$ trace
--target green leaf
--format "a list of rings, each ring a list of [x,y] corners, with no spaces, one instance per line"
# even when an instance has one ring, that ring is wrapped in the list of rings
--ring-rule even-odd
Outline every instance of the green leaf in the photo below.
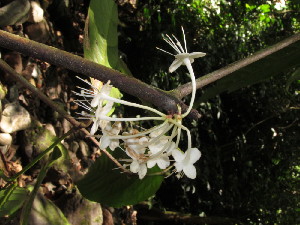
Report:
[[[69,160],[69,155],[68,151],[63,144],[59,143],[54,149],[51,156],[50,160],[55,161],[55,166],[56,168],[65,172],[68,170]],[[40,131],[37,135],[33,142],[38,152],[42,152],[44,151],[55,142],[58,138],[54,135],[48,130],[42,127]],[[44,164],[45,163],[49,160],[49,157],[45,157],[43,160]],[[54,158],[58,156],[57,160]]]
[[[29,191],[24,188],[17,187],[13,187],[13,188],[1,190],[0,193],[0,198],[1,202],[5,199],[4,203],[0,208],[0,217],[2,217],[6,215],[11,215],[21,208],[28,195]]]
[[[117,26],[118,22],[117,11],[117,7],[113,0],[91,0],[89,9],[88,14],[88,26],[85,30],[84,53],[84,57],[90,60],[111,68],[116,68],[118,64],[119,59],[118,52],[118,45]]]
[[[85,29],[84,50],[84,57],[99,64],[118,70],[128,75],[132,75],[130,71],[127,66],[119,56],[118,51],[118,36],[117,32],[118,18],[117,6],[113,0],[91,0],[88,13],[88,22]],[[121,98],[122,94],[117,88],[113,87],[110,92],[110,96],[116,98]],[[107,117],[114,113],[115,108],[115,104],[112,109],[108,112]]]
[[[63,156],[63,155],[59,147],[57,146],[55,146],[52,153],[51,153],[47,163],[42,167],[38,175],[34,188],[30,194],[28,199],[26,201],[22,210],[20,220],[20,224],[25,225],[27,225],[29,221],[28,219],[30,214],[31,212],[32,214],[32,207],[36,198],[39,188],[42,182],[46,176],[47,174],[48,169],[58,160]],[[66,223],[61,223],[64,224],[68,224]],[[54,224],[58,224],[60,223],[56,223]]]
[[[240,69],[241,70],[236,71],[214,83],[214,85],[209,86],[205,88],[202,97],[198,98],[195,104],[200,104],[198,103],[204,102],[213,97],[224,92],[232,92],[241,88],[265,81],[269,79],[273,76],[279,75],[283,72],[285,72],[300,65],[300,41],[298,41],[266,57]]]
[[[120,59],[118,51],[118,32],[117,34],[118,17],[117,6],[113,0],[91,0],[88,13],[88,22],[85,29],[84,50],[84,57],[92,61],[97,63],[120,71],[128,75],[131,75],[131,73],[124,62]],[[117,98],[121,98],[123,96],[117,88],[112,88],[110,96]],[[114,108],[108,114],[109,117],[114,111]]]
[[[259,8],[263,13],[267,13],[270,12],[270,5],[268,4],[263,4],[259,6]]]
[[[41,194],[39,194],[35,197],[30,214],[28,217],[29,221],[35,220],[35,224],[41,224],[70,225],[70,224],[64,215],[61,211],[54,203],[47,199]]]
[[[60,150],[58,146],[55,146],[52,153],[50,155],[50,159],[48,167],[50,168],[53,164],[57,160],[62,156],[62,152]]]
[[[135,204],[147,199],[156,193],[162,182],[164,176],[147,176],[141,180],[136,176],[129,176],[122,173],[117,169],[115,164],[105,156],[100,156],[92,166],[89,171],[77,184],[79,190],[84,197],[92,201],[98,202],[110,206],[114,207],[118,207]],[[155,168],[147,171],[149,173],[158,172],[159,168]],[[119,156],[114,156],[117,158]]]

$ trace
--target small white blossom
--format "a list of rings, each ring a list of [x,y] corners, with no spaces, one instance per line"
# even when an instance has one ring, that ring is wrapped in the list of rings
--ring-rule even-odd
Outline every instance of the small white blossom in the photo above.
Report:
[[[186,176],[191,179],[195,179],[196,177],[196,169],[194,165],[193,164],[200,159],[201,155],[201,152],[196,148],[190,148],[192,149],[188,149],[184,154],[181,150],[175,149],[172,151],[172,155],[175,160],[175,164],[174,165],[177,171],[178,172],[179,172],[183,171]]]
[[[90,133],[93,135],[95,134],[99,127],[103,130],[105,130],[105,128],[109,122],[110,121],[104,120],[102,120],[101,117],[107,115],[112,109],[114,103],[112,102],[108,102],[102,107],[99,105],[96,110],[95,112],[95,116],[93,119],[92,117],[93,123]]]
[[[170,161],[168,156],[166,156],[168,155],[164,153],[156,157],[151,159],[151,157],[147,162],[147,167],[150,168],[154,167],[157,164],[160,169],[165,169],[170,165]]]
[[[100,149],[104,149],[108,147],[113,151],[119,146],[119,139],[115,139],[111,137],[114,136],[118,135],[121,129],[122,129],[121,122],[116,122],[112,125],[114,126],[110,126],[110,122],[102,131],[103,135],[100,140]]]
[[[134,173],[138,173],[139,177],[139,179],[143,179],[145,176],[147,172],[147,167],[145,163],[144,162],[140,162],[137,160],[133,160],[131,164],[130,165],[130,171]]]
[[[90,111],[95,115],[93,115],[87,116],[86,114],[82,115],[87,117],[85,118],[87,119],[92,119],[93,123],[90,133],[93,135],[96,133],[99,127],[103,130],[109,122],[100,118],[103,116],[105,116],[112,110],[114,102],[103,99],[103,95],[109,95],[112,88],[109,81],[105,84],[98,87],[93,86],[91,83],[78,77],[79,79],[88,84],[91,85],[91,86],[93,90],[89,90],[82,88],[81,93],[76,93],[75,91],[75,94],[81,96],[85,98],[85,100],[81,101],[75,101],[77,104]],[[85,102],[87,101],[86,98],[92,98],[92,99],[88,106]]]
[[[153,132],[151,132],[149,136],[152,138],[148,142],[152,144],[147,145],[149,149],[151,154],[147,162],[147,167],[150,168],[154,167],[157,164],[160,169],[166,169],[170,164],[169,155],[171,155],[167,153],[171,152],[170,148],[174,148],[175,144],[175,143],[171,141],[169,136],[164,135],[162,129],[160,129]],[[158,138],[155,142],[151,143],[153,141]]]
[[[170,53],[162,49],[158,48],[160,50],[171,55],[175,56],[175,59],[169,68],[169,72],[172,73],[182,65],[184,65],[188,66],[193,63],[195,58],[203,57],[207,54],[206,53],[200,52],[196,52],[188,53],[187,51],[187,47],[186,43],[185,34],[183,28],[182,28],[184,40],[184,47],[186,48],[183,48],[181,44],[175,36],[173,35],[174,40],[168,35],[165,36],[168,37],[163,39],[178,53],[175,55]]]
[[[141,137],[137,137],[125,139],[123,140],[125,144],[126,149],[129,153],[130,154],[144,154],[147,147],[148,139],[147,137],[143,136]],[[126,138],[126,135],[130,135],[128,133],[124,132],[123,134]],[[131,133],[134,132],[136,131],[131,131]],[[133,151],[135,152],[132,152]]]

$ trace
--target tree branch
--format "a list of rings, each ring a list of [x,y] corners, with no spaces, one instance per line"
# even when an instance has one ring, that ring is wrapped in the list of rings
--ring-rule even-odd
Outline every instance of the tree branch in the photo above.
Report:
[[[199,89],[224,77],[246,66],[266,57],[300,40],[300,33],[299,33],[287,38],[280,42],[263,50],[259,51],[248,57],[235,62],[227,66],[208,74],[197,79],[196,78],[196,83],[197,89]],[[192,91],[192,87],[191,82],[189,82],[171,91],[171,94],[175,96],[179,99],[181,99],[186,96],[190,94]]]
[[[12,50],[14,50],[21,53],[50,63],[54,65],[60,66],[73,71],[79,73],[95,78],[103,82],[110,80],[112,85],[129,94],[135,96],[153,104],[157,107],[169,113],[176,113],[178,108],[177,105],[181,106],[183,113],[189,107],[177,98],[160,89],[151,86],[135,78],[127,76],[119,72],[101,65],[72,54],[37,42],[11,34],[7,32],[0,30],[0,46]],[[200,114],[194,109],[189,115],[189,118],[196,119],[200,118]]]

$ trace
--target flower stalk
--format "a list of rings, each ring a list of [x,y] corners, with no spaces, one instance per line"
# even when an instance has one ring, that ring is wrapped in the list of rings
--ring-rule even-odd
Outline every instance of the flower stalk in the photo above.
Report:
[[[194,72],[192,66],[194,59],[205,56],[205,53],[199,52],[188,53],[184,31],[182,28],[184,44],[183,46],[173,34],[171,38],[168,34],[164,39],[178,54],[175,55],[162,49],[157,48],[166,53],[175,57],[175,59],[169,68],[169,72],[173,72],[178,69],[181,65],[185,65],[190,75],[192,86],[192,96],[187,111],[182,115],[180,106],[178,106],[178,114],[167,115],[160,111],[151,107],[123,100],[117,97],[110,96],[110,92],[112,88],[109,81],[100,88],[95,87],[89,81],[83,81],[91,86],[91,91],[80,87],[81,93],[75,93],[85,99],[81,101],[77,100],[75,102],[90,113],[80,113],[82,119],[92,119],[93,123],[91,130],[91,134],[100,139],[99,148],[104,149],[109,148],[113,151],[119,148],[126,152],[129,159],[121,160],[128,163],[123,167],[129,166],[129,170],[133,173],[137,173],[141,180],[146,176],[148,170],[156,165],[163,171],[169,171],[173,166],[178,173],[183,173],[188,177],[192,179],[196,178],[196,170],[194,163],[200,159],[201,153],[197,148],[192,148],[192,138],[189,129],[182,124],[182,120],[191,112],[195,98],[196,92],[196,84]],[[158,116],[126,118],[120,118],[110,115],[115,104],[120,104],[145,110],[155,114]],[[160,124],[148,129],[138,129],[122,127],[122,123],[130,122],[134,124],[142,121],[161,121]],[[182,151],[179,147],[181,137],[186,132],[187,142],[187,151]],[[102,135],[96,135],[100,127]],[[169,164],[174,161],[173,165]]]

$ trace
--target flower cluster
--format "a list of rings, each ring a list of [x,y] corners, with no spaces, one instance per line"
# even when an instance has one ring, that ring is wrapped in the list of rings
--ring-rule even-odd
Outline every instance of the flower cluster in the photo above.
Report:
[[[175,58],[168,71],[173,72],[182,65],[186,66],[191,77],[193,90],[191,100],[187,111],[183,115],[178,107],[178,114],[171,115],[167,115],[153,108],[139,104],[126,101],[116,97],[111,96],[112,87],[109,82],[99,87],[97,87],[86,81],[91,86],[91,90],[81,88],[81,93],[75,93],[85,99],[75,102],[90,113],[85,112],[81,113],[81,118],[86,119],[91,119],[93,123],[90,134],[100,138],[100,149],[104,149],[108,148],[113,151],[118,148],[122,149],[126,153],[129,158],[123,160],[127,163],[123,165],[128,167],[132,173],[137,173],[140,179],[144,178],[148,170],[156,165],[163,170],[171,169],[174,165],[176,173],[183,173],[189,178],[194,179],[196,176],[196,170],[194,163],[200,159],[202,153],[196,148],[192,148],[191,135],[189,129],[182,124],[182,120],[188,115],[193,106],[196,90],[196,84],[193,69],[191,65],[196,58],[205,56],[205,53],[199,52],[188,53],[186,45],[185,35],[182,28],[184,40],[184,48],[174,35],[171,37],[167,35],[164,39],[178,54],[174,55],[164,50],[160,50],[174,56]],[[119,118],[110,116],[115,103],[147,110],[155,114],[156,116],[147,117],[125,118]],[[122,125],[127,122],[147,121],[148,120],[160,121],[160,124],[148,129],[139,129],[131,128],[124,130]],[[182,151],[179,147],[179,143],[183,132],[186,133],[187,141],[187,151]],[[100,127],[102,135],[95,135]]]

